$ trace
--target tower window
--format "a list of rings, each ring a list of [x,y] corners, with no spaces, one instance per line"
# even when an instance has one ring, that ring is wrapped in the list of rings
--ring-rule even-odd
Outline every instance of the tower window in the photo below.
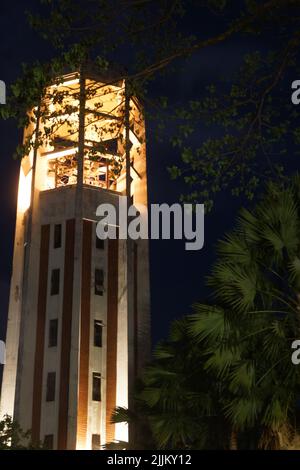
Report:
[[[56,224],[54,227],[54,248],[60,248],[62,243],[62,225],[60,224]]]
[[[104,286],[104,273],[102,269],[95,269],[95,295],[98,295],[103,296]]]
[[[56,373],[54,372],[49,372],[47,376],[47,382],[46,397],[46,401],[49,402],[54,401],[55,399],[55,389],[56,377]]]
[[[92,450],[100,450],[101,446],[100,434],[92,434]]]
[[[104,248],[104,240],[100,239],[96,234],[96,248],[99,249],[103,250]]]
[[[60,275],[60,270],[58,269],[54,269],[52,270],[51,279],[51,295],[55,295],[59,294]]]
[[[101,321],[97,320],[95,320],[94,323],[94,346],[97,347],[102,347],[102,329],[103,325]]]
[[[49,323],[49,339],[48,346],[51,347],[55,347],[57,346],[58,328],[58,319],[51,319]]]
[[[48,434],[50,435],[45,435],[44,440],[44,448],[48,450],[52,450],[53,448],[53,444],[54,438],[53,434]]]
[[[92,397],[93,401],[101,401],[101,374],[99,373],[93,373],[93,395]]]

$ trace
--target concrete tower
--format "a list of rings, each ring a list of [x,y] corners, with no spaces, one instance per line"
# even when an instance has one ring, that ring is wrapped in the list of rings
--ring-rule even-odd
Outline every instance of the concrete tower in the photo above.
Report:
[[[108,203],[118,207],[125,194],[129,203],[147,205],[147,190],[145,129],[142,109],[136,99],[127,97],[125,81],[100,77],[86,71],[67,75],[49,88],[40,106],[31,112],[32,121],[24,133],[24,144],[30,139],[40,140],[21,161],[17,213],[6,344],[6,363],[4,370],[1,397],[1,416],[8,413],[26,430],[31,429],[34,440],[45,441],[50,449],[99,449],[101,445],[114,440],[128,441],[127,425],[111,424],[111,414],[116,406],[128,406],[135,377],[149,356],[150,342],[148,242],[144,240],[107,239],[103,241],[96,237],[96,209],[101,204]]]

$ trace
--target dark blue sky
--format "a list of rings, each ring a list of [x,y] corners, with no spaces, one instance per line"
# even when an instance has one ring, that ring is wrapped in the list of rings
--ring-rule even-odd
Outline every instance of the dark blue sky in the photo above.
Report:
[[[216,241],[231,227],[240,201],[223,194],[217,199],[214,211],[205,219],[205,246],[200,252],[185,251],[183,241],[151,241],[151,282],[153,343],[166,336],[171,320],[189,312],[192,303],[206,297],[208,292],[204,282],[214,258]],[[207,84],[218,79],[222,75],[229,76],[239,68],[244,53],[250,45],[237,38],[225,44],[202,51],[186,61],[172,76],[172,80],[158,82],[151,87],[154,94],[168,94],[173,102],[199,98]],[[20,135],[14,122],[0,122],[0,135],[1,141],[0,154],[1,217],[0,221],[1,245],[0,272],[0,339],[4,338],[10,275],[12,267],[12,257],[19,162],[13,161],[12,156]],[[31,62],[37,59],[44,60],[51,57],[51,51],[29,27],[26,20],[24,10],[36,10],[39,0],[18,1],[1,3],[0,34],[0,79],[5,81],[9,85],[20,73],[22,62]],[[154,139],[152,126],[148,130],[148,162],[149,202],[163,202],[172,203],[177,201],[182,190],[179,184],[170,180],[166,169],[177,157],[168,143],[159,143]],[[185,27],[201,36],[215,33],[218,26],[216,17],[190,18]],[[206,139],[213,130],[204,127],[198,129],[199,137]]]

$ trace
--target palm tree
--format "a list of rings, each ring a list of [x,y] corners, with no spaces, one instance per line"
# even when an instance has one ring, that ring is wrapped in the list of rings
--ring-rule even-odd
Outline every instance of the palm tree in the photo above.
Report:
[[[297,410],[297,401],[300,389],[300,370],[291,363],[291,344],[295,338],[300,338],[299,293],[300,281],[300,180],[297,176],[288,187],[270,186],[266,195],[253,211],[241,210],[236,229],[219,243],[218,250],[219,257],[208,282],[213,289],[216,305],[198,304],[194,305],[195,313],[190,318],[189,332],[196,342],[203,345],[208,356],[204,367],[225,383],[230,396],[223,401],[223,412],[238,433],[256,431],[256,445],[263,448],[278,448],[284,446],[294,432],[293,420]]]

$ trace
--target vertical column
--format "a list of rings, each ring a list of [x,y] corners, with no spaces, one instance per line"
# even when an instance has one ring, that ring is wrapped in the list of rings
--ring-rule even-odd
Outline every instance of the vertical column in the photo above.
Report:
[[[80,353],[79,376],[79,389],[78,404],[77,427],[77,443],[76,447],[80,449],[85,449],[86,445],[88,420],[88,395],[89,391],[88,387],[89,381],[89,358],[90,336],[90,314],[91,292],[91,283],[92,229],[92,222],[84,220],[83,225],[82,261],[82,277],[81,300],[80,338]]]
[[[43,225],[41,229],[40,256],[39,269],[39,278],[37,316],[35,356],[33,384],[33,396],[32,419],[32,438],[34,442],[38,442],[40,439],[40,430],[41,410],[42,400],[43,370],[44,354],[45,332],[46,309],[47,301],[48,270],[49,260],[50,225]]]
[[[9,305],[6,336],[6,363],[4,367],[1,391],[0,420],[6,414],[14,417],[15,409],[15,402],[17,377],[18,353],[20,341],[22,301],[22,284],[23,282],[25,250],[24,244],[25,228],[27,223],[26,216],[22,212],[18,211],[17,216],[15,233],[12,274],[10,288]]]
[[[115,436],[115,425],[111,421],[111,417],[116,405],[117,366],[117,340],[118,318],[118,240],[108,239],[108,261],[107,284],[107,349],[106,386],[106,442],[110,442],[114,440]]]
[[[60,385],[59,388],[59,411],[58,434],[58,449],[67,449],[68,419],[69,395],[70,367],[71,334],[72,322],[73,294],[74,259],[75,231],[75,220],[71,219],[66,222],[65,258],[64,269],[63,307],[62,312],[62,326],[61,349]]]

